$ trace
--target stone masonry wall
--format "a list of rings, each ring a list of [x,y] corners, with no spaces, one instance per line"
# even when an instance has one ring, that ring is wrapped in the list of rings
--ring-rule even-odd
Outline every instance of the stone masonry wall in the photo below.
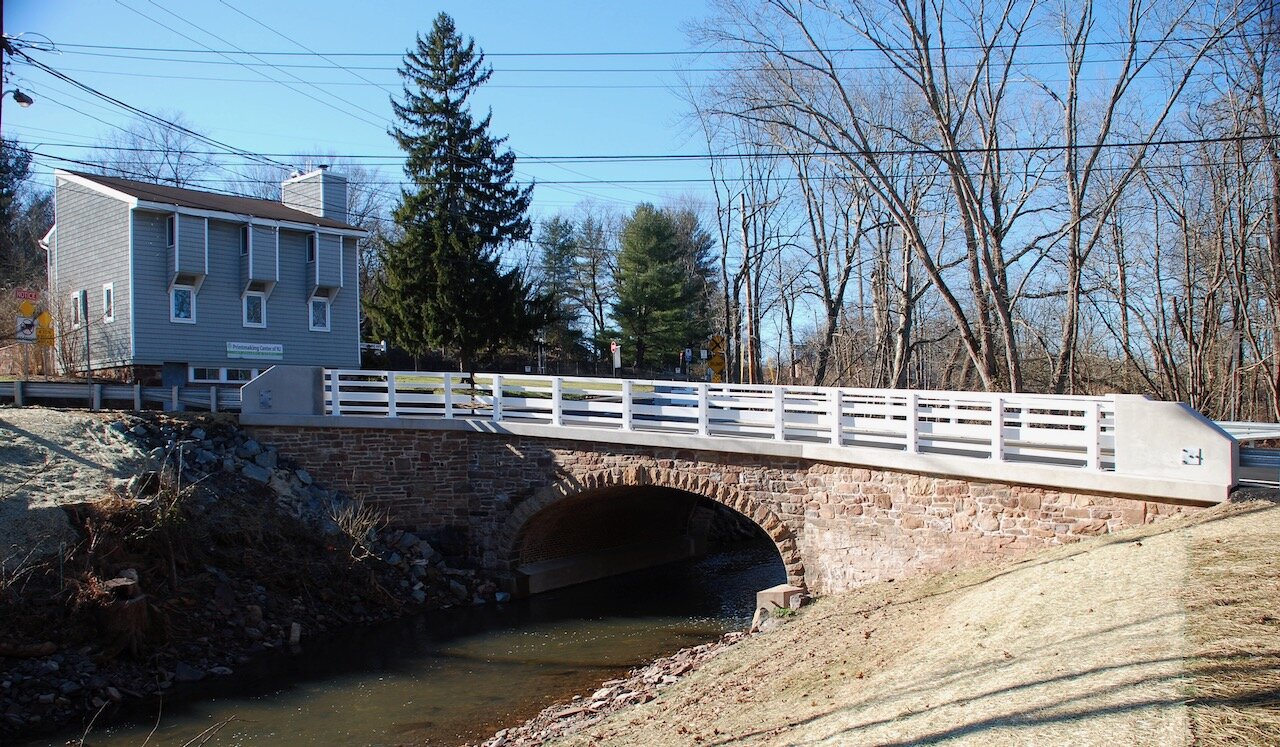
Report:
[[[587,443],[453,431],[273,427],[252,427],[257,440],[275,445],[322,480],[387,509],[394,523],[429,535],[442,532],[461,539],[469,561],[494,572],[512,569],[520,529],[534,514],[568,497],[598,490],[606,497],[622,486],[655,485],[683,490],[721,502],[753,519],[775,541],[792,583],[802,582],[817,594],[842,591],[865,583],[1021,555],[1034,548],[1060,544],[1145,523],[1187,508],[1147,501],[1065,493],[1035,487],[973,482],[794,459]]]

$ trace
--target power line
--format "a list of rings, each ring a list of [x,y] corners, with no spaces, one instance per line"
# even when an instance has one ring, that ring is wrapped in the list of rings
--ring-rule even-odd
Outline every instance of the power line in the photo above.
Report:
[[[763,152],[750,154],[747,158],[763,159],[824,158],[854,156],[864,157],[891,156],[964,155],[996,153],[1092,150],[1095,144],[1078,143],[1071,145],[1053,145],[944,148],[879,149],[862,152],[834,151]],[[583,164],[605,163],[733,161],[745,158],[739,154],[690,154],[668,153],[668,154],[522,155],[523,163],[548,164],[567,162]],[[1280,138],[1280,134],[1256,134],[1189,138],[1112,142],[1100,144],[1104,148],[1158,147],[1263,141]],[[101,146],[77,143],[63,143],[45,142],[47,146],[134,152],[166,152],[165,148],[151,148],[127,146]],[[350,165],[365,165],[350,159],[377,159],[383,161],[403,161],[404,154],[346,154],[341,157]],[[307,159],[331,158],[331,153],[257,153],[256,156]],[[222,151],[183,151],[193,155],[222,155]]]
[[[713,55],[750,55],[758,53],[752,50],[635,50],[631,51],[566,51],[486,52],[485,57],[695,57]],[[259,50],[255,51],[177,48],[171,47],[146,47],[76,43],[58,43],[58,48],[95,49],[171,53],[216,54],[239,53],[266,56],[304,56],[321,54],[313,51],[305,53],[274,50]],[[1167,38],[1100,40],[1089,41],[1089,46],[1117,46],[1183,43],[1199,43],[1215,40],[1217,36],[1187,36]],[[1061,48],[1063,41],[973,45],[947,45],[946,49],[954,51],[984,51],[990,49],[1032,48]],[[883,51],[910,52],[915,50],[904,48],[873,47],[836,47],[811,49],[785,49],[777,51],[787,54],[818,53],[878,53]],[[348,52],[330,51],[322,54],[329,57],[342,57],[403,58],[403,52]],[[1256,32],[1248,36],[1261,36],[1265,32]]]
[[[199,141],[261,163],[289,168],[290,166],[270,158],[266,158],[207,136],[159,116],[138,108],[79,81],[31,57],[20,50],[15,50],[14,54],[21,56],[24,61],[63,81],[68,83],[79,89],[143,118],[195,138]]]

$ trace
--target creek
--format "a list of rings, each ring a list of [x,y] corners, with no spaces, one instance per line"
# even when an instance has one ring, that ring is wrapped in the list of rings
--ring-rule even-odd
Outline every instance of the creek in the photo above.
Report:
[[[772,543],[764,542],[721,551],[701,558],[555,591],[503,605],[443,610],[305,641],[299,650],[242,666],[234,675],[186,686],[161,702],[140,703],[113,724],[95,726],[86,743],[99,747],[175,746],[201,743],[203,731],[216,729],[209,745],[454,745],[485,738],[498,730],[520,723],[554,702],[567,699],[665,654],[717,639],[724,632],[748,625],[756,591],[785,581],[785,571]],[[82,729],[29,744],[58,745],[80,738]]]

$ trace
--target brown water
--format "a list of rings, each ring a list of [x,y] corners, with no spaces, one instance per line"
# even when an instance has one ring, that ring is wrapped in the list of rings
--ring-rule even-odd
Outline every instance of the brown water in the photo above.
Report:
[[[368,627],[308,643],[300,652],[262,663],[217,682],[205,683],[162,704],[152,703],[136,714],[137,723],[95,728],[86,744],[137,747],[147,741],[159,710],[162,717],[148,744],[165,747],[202,742],[201,732],[216,730],[209,745],[455,745],[521,722],[544,707],[680,648],[709,641],[748,622],[757,590],[785,581],[783,566],[772,545],[761,545],[563,590],[504,606],[442,611],[386,625]],[[81,735],[77,732],[34,744],[60,745]]]

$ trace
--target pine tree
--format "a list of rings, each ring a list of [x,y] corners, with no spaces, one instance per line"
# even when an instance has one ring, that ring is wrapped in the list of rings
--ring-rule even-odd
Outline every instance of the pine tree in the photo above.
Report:
[[[558,215],[541,223],[538,235],[539,257],[539,290],[549,301],[551,313],[544,330],[546,344],[557,353],[561,363],[567,357],[577,357],[581,350],[582,333],[578,327],[579,309],[573,295],[575,276],[575,258],[578,246],[575,228],[572,221],[562,216]]]
[[[632,352],[634,366],[640,369],[652,364],[674,364],[679,351],[695,341],[700,332],[696,319],[697,287],[685,263],[685,255],[674,224],[669,215],[649,204],[641,204],[635,210],[623,229],[617,269],[617,298],[612,312],[622,332],[624,349]]]
[[[449,15],[440,13],[426,39],[420,35],[399,70],[404,81],[402,101],[391,101],[399,123],[389,131],[406,155],[405,172],[412,184],[403,190],[393,216],[403,237],[387,246],[383,258],[385,273],[369,313],[377,332],[415,357],[440,348],[457,357],[461,370],[472,372],[479,356],[491,353],[503,344],[519,344],[532,339],[546,314],[546,300],[534,296],[519,269],[503,270],[498,252],[512,243],[528,239],[532,228],[526,214],[533,189],[513,183],[515,157],[502,139],[489,135],[490,114],[474,122],[468,103],[471,94],[488,80],[492,72],[472,40],[463,41]]]

